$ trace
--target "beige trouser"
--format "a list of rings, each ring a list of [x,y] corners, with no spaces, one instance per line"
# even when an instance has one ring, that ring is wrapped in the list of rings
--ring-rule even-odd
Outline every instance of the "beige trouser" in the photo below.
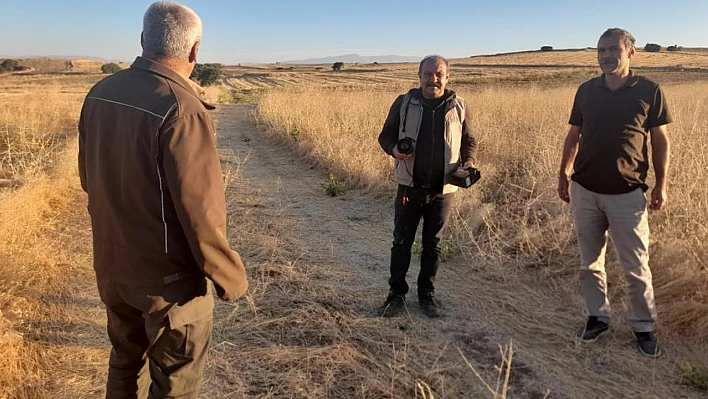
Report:
[[[611,317],[611,310],[607,294],[607,285],[605,267],[605,258],[608,228],[629,286],[629,309],[628,318],[631,328],[636,332],[644,332],[653,331],[657,317],[652,282],[652,276],[648,263],[649,227],[644,192],[639,188],[629,193],[616,195],[599,194],[588,190],[572,181],[571,192],[571,206],[576,228],[581,260],[580,275],[580,290],[586,301],[588,314],[608,323]]]

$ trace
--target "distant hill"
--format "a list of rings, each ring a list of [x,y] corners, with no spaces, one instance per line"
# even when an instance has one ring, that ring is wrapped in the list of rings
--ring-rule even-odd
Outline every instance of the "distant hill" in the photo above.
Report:
[[[542,50],[537,49],[532,50],[523,50],[517,51],[488,54],[474,55],[468,57],[470,58],[480,58],[498,56],[505,56],[521,54],[537,53]],[[575,48],[559,49],[555,49],[549,50],[555,52],[580,52],[590,50],[596,50],[592,47],[587,47],[585,48]]]
[[[347,55],[323,57],[319,58],[314,58],[299,60],[293,60],[283,61],[280,63],[291,64],[328,64],[336,62],[353,63],[374,63],[372,62],[382,63],[418,62],[423,57],[411,56],[387,55],[373,56],[364,56],[356,54],[347,54]]]

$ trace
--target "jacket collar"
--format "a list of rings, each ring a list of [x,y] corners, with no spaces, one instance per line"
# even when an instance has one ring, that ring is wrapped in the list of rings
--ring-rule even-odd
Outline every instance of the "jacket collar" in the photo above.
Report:
[[[167,79],[177,84],[185,89],[196,98],[209,110],[215,109],[215,107],[201,99],[199,95],[203,92],[203,88],[190,79],[186,79],[170,68],[158,62],[140,56],[139,55],[131,65],[131,68],[140,69]]]
[[[420,88],[409,89],[409,94],[412,96],[410,97],[420,101],[423,99],[422,94],[422,89]],[[456,97],[456,93],[454,91],[447,89],[445,89],[443,96],[444,102],[446,102],[450,101]]]

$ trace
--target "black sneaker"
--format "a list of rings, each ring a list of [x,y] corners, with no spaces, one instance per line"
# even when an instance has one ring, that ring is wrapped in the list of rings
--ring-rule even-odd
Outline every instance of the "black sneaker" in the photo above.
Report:
[[[390,291],[384,305],[380,308],[379,313],[382,317],[390,317],[394,316],[400,312],[405,306],[405,295],[394,291]]]
[[[433,292],[419,295],[419,306],[423,311],[425,315],[432,318],[436,318],[440,316],[439,307],[435,300]]]
[[[657,358],[661,356],[662,352],[659,346],[658,341],[653,332],[635,332],[635,336],[637,337],[637,344],[639,352],[643,355],[648,357]]]
[[[583,342],[589,343],[594,342],[603,334],[609,330],[609,326],[606,322],[601,321],[595,316],[589,316],[586,325],[578,330],[576,337]]]

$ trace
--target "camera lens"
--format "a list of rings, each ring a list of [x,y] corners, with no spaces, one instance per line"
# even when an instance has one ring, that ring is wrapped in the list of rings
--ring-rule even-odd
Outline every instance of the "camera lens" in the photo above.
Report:
[[[412,138],[408,137],[404,137],[397,142],[397,147],[398,151],[402,154],[410,154],[414,152],[414,141]]]

